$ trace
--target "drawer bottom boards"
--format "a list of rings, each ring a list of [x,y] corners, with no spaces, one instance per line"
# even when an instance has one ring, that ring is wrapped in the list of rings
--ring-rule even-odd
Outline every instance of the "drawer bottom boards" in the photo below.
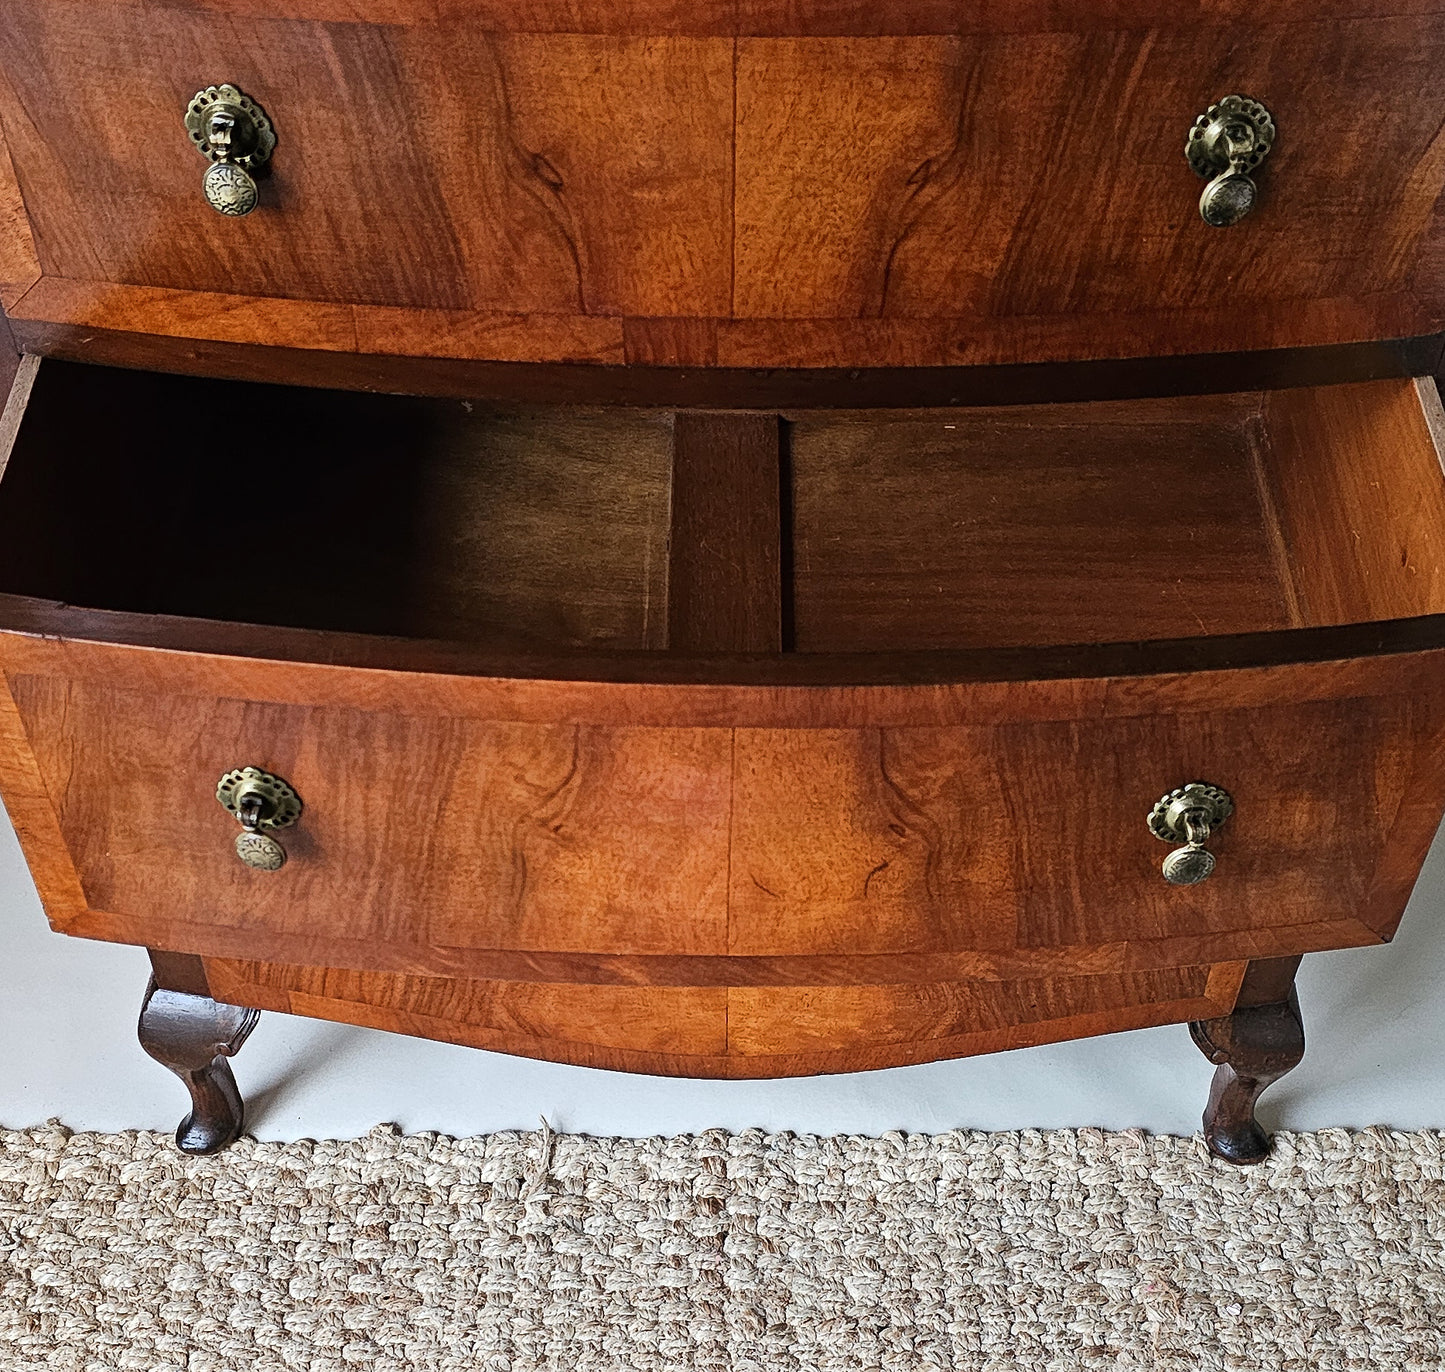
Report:
[[[811,1075],[905,1065],[1228,1014],[1239,990],[1246,963],[1012,980],[857,986],[641,986],[532,983],[366,972],[209,958],[203,960],[211,994],[220,1001],[383,1029],[529,1057],[660,1075],[733,1079]]]

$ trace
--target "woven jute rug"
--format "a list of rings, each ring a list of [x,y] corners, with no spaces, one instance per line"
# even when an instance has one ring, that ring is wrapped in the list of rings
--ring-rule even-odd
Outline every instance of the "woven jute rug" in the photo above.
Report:
[[[1358,1372],[1445,1367],[1445,1133],[1278,1134],[1274,1160],[1248,1171],[1210,1161],[1200,1140],[1093,1131],[846,1137],[714,1133],[641,1142],[523,1133],[459,1140],[376,1129],[361,1140],[277,1145],[244,1141],[214,1159],[185,1159],[160,1134],[71,1134],[56,1126],[0,1134],[0,1368],[220,1372],[290,1369],[448,1372],[610,1369],[858,1369],[1081,1370]]]

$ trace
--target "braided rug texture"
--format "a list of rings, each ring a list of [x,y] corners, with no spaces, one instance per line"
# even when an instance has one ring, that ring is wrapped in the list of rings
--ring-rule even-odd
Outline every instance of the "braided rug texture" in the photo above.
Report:
[[[1445,1133],[1373,1131],[1278,1135],[1273,1161],[1244,1171],[1210,1160],[1200,1140],[1088,1131],[827,1137],[726,1133],[637,1141],[518,1133],[459,1140],[378,1129],[356,1141],[239,1144],[214,1159],[186,1159],[160,1134],[71,1134],[56,1126],[0,1133],[0,1369],[63,1370],[475,1372],[722,1369],[752,1372],[953,1369],[986,1372],[1147,1369],[1151,1372],[1357,1372],[1445,1367]]]

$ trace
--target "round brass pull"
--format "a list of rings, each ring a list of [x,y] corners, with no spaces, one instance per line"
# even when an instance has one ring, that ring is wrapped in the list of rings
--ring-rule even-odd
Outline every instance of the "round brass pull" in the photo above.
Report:
[[[286,849],[268,832],[289,827],[299,819],[303,804],[292,787],[279,777],[252,767],[231,770],[221,778],[216,791],[217,801],[238,820],[243,829],[235,841],[236,854],[242,863],[253,869],[271,872],[281,869],[287,859]]]
[[[1203,221],[1216,228],[1235,224],[1254,208],[1258,191],[1251,174],[1271,151],[1276,131],[1272,116],[1263,104],[1248,97],[1230,94],[1208,108],[1193,124],[1186,139],[1185,154],[1194,172],[1208,180],[1198,203]]]
[[[1213,832],[1234,812],[1232,797],[1222,789],[1204,782],[1193,782],[1169,792],[1154,805],[1147,818],[1150,830],[1159,840],[1182,844],[1164,859],[1162,869],[1165,880],[1173,885],[1192,885],[1204,881],[1213,873],[1216,863],[1214,856],[1205,846]]]
[[[254,176],[269,160],[276,143],[274,130],[262,107],[230,84],[222,84],[199,91],[188,104],[185,116],[186,130],[210,165],[203,177],[202,188],[209,205],[218,212],[230,216],[243,216],[255,209],[259,196]]]

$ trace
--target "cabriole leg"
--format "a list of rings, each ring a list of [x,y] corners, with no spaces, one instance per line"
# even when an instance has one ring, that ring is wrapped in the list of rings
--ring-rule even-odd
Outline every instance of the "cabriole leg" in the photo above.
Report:
[[[1255,1118],[1255,1105],[1264,1090],[1299,1064],[1304,1054],[1304,1030],[1293,981],[1299,957],[1253,961],[1249,966],[1234,1013],[1218,1019],[1191,1022],[1190,1030],[1197,1047],[1217,1066],[1203,1120],[1205,1138],[1212,1154],[1240,1166],[1260,1163],[1270,1154],[1271,1142]]]
[[[259,1018],[259,1011],[217,1002],[210,998],[200,958],[152,951],[153,974],[143,1002],[137,1033],[145,1051],[181,1078],[190,1093],[193,1108],[177,1129],[176,1144],[183,1152],[200,1155],[217,1152],[240,1136],[245,1110],[227,1058],[239,1050]]]

